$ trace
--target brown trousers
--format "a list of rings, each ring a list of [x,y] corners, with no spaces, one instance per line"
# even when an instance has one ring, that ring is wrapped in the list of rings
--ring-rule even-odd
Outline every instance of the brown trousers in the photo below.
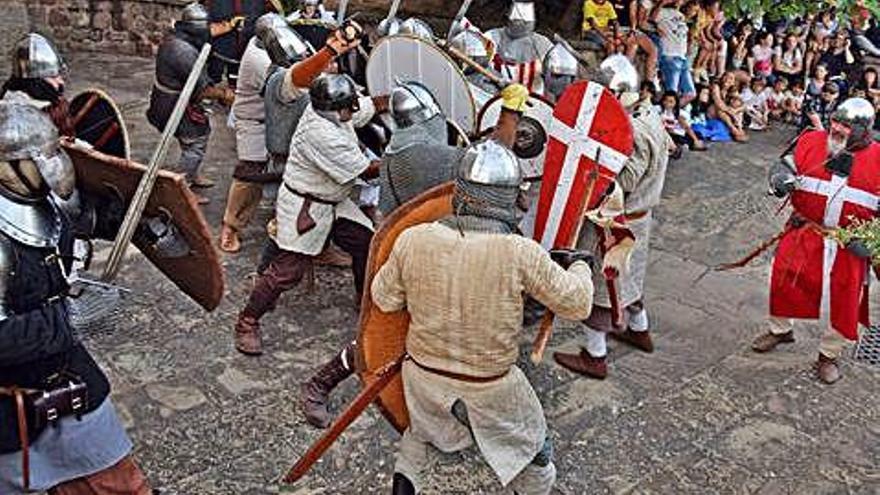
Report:
[[[280,249],[276,246],[270,246],[264,251],[258,276],[242,315],[259,319],[266,313],[272,310],[281,294],[295,287],[301,280],[312,262],[312,256]],[[352,269],[359,303],[363,289],[368,252],[373,233],[370,229],[350,220],[342,218],[334,222],[329,239],[352,257]]]
[[[131,456],[127,456],[113,466],[97,473],[63,483],[52,488],[48,491],[49,495],[150,495],[152,490],[146,477],[134,461]]]

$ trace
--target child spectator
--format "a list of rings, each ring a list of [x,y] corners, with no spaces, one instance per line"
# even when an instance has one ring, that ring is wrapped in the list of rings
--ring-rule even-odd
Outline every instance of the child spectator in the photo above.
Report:
[[[774,53],[773,44],[774,39],[772,33],[765,32],[758,36],[758,44],[752,47],[751,51],[753,59],[752,73],[754,76],[766,78],[772,75],[773,69],[773,63],[772,61]]]
[[[743,90],[741,97],[747,118],[748,124],[750,130],[761,131],[766,130],[769,122],[769,98],[770,94],[767,89],[765,79],[761,77],[754,77],[751,81],[750,86]]]
[[[795,81],[786,93],[786,97],[784,101],[784,121],[791,124],[796,123],[802,112],[805,94],[803,84],[799,81]]]
[[[607,0],[585,0],[583,6],[583,18],[582,31],[584,38],[605,48],[610,51],[613,51],[613,47],[609,44],[614,41],[609,36],[611,29],[617,20],[617,14],[613,5]]]
[[[828,70],[826,66],[820,63],[816,66],[812,76],[809,80],[806,89],[806,94],[808,98],[815,98],[820,96],[828,78]]]
[[[674,92],[670,91],[666,91],[663,95],[660,102],[660,114],[666,130],[677,146],[672,156],[681,156],[681,147],[688,146],[691,150],[698,151],[704,151],[707,149],[705,144],[696,134],[693,130],[686,112],[680,109],[678,95]]]
[[[785,108],[785,101],[787,97],[788,83],[788,79],[779,76],[774,83],[772,89],[769,90],[769,96],[767,101],[770,117],[773,120],[780,121],[784,120]]]
[[[788,79],[788,82],[794,82],[795,80],[803,78],[803,61],[804,55],[800,48],[797,36],[790,32],[785,38],[783,44],[776,48],[774,56],[774,68],[775,74]]]
[[[821,97],[810,100],[804,106],[804,111],[802,123],[802,127],[808,127],[821,130],[826,129],[828,125],[830,117],[838,105],[839,89],[837,84],[833,81],[825,84],[822,90]]]

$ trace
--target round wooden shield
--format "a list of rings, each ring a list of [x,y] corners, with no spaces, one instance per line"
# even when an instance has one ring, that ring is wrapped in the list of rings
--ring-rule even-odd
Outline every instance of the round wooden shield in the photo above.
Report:
[[[407,228],[423,223],[432,222],[450,214],[452,210],[453,183],[450,182],[436,187],[420,195],[397,209],[387,217],[372,239],[367,267],[367,278],[361,306],[360,327],[358,339],[359,359],[359,374],[364,384],[374,379],[373,373],[400,357],[405,351],[405,343],[410,317],[407,311],[384,313],[373,304],[370,289],[372,279],[387,259],[398,236]],[[404,431],[410,425],[401,378],[399,374],[382,392],[376,402],[386,419],[399,431]]]
[[[95,149],[103,153],[120,158],[130,159],[130,141],[121,112],[110,97],[103,90],[92,88],[84,91],[73,98],[70,102],[69,109],[77,138],[88,143]]]
[[[543,174],[543,167],[549,136],[550,125],[553,120],[554,105],[546,98],[537,94],[531,94],[528,105],[519,126],[517,137],[517,142],[514,147],[514,151],[521,159],[524,177],[528,180],[535,180]],[[501,112],[503,101],[500,95],[495,95],[487,101],[478,113],[478,135],[484,135],[493,129],[497,122]]]
[[[458,66],[448,55],[435,45],[418,38],[404,35],[384,37],[376,44],[368,60],[366,70],[367,87],[371,95],[388,95],[398,82],[419,81],[432,91],[446,117],[452,120],[468,133],[474,132],[476,121],[476,106],[469,82]]]

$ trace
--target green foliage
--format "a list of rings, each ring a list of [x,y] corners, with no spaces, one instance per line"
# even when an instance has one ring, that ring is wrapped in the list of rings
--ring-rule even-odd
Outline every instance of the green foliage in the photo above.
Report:
[[[735,19],[747,17],[754,19],[766,15],[769,20],[789,19],[811,13],[817,13],[832,6],[837,6],[838,16],[842,21],[846,20],[856,0],[722,0],[723,7],[728,18]],[[880,15],[880,0],[865,0],[866,7],[876,16]]]
[[[834,230],[832,236],[843,246],[854,240],[860,240],[866,247],[872,256],[872,264],[876,266],[880,266],[880,218],[875,218],[868,221],[854,219],[850,225],[844,228]]]

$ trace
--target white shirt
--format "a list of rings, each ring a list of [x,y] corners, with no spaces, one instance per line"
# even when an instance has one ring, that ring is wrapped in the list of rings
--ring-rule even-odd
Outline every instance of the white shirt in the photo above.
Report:
[[[684,16],[679,10],[671,8],[662,8],[659,13],[656,20],[661,37],[661,43],[663,56],[686,58],[688,47],[688,28],[686,20]]]

